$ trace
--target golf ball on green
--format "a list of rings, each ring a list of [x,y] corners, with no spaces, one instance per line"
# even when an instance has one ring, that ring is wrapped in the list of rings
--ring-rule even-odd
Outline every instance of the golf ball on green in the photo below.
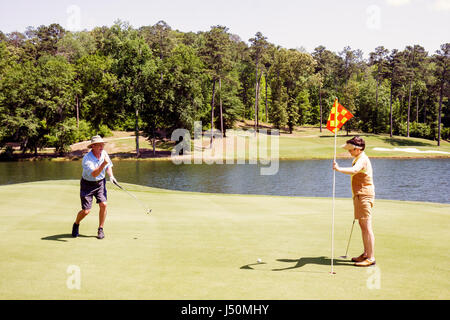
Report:
[[[259,257],[257,260],[257,263],[261,263],[262,261]]]

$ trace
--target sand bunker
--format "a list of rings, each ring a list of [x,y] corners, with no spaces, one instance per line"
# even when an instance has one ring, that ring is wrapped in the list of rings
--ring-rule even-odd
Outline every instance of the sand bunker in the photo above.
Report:
[[[418,153],[427,153],[446,154],[450,154],[450,152],[439,151],[431,150],[419,150],[415,148],[395,148],[391,149],[387,148],[381,148],[377,147],[372,149],[375,151],[390,151],[394,152],[401,151],[399,152]]]

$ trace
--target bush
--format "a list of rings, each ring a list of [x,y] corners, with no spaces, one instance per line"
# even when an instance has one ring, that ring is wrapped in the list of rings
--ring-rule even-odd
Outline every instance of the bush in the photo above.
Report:
[[[79,126],[77,134],[76,142],[87,141],[85,140],[90,140],[92,135],[93,135],[93,129],[90,123],[84,120],[80,120],[79,122]]]
[[[111,130],[108,126],[104,125],[100,125],[99,129],[94,129],[92,125],[88,122],[84,120],[80,120],[79,123],[79,127],[77,131],[77,137],[75,142],[79,142],[83,141],[90,140],[92,136],[97,135],[99,135],[103,137],[109,137],[113,135],[112,131]]]
[[[62,122],[57,125],[50,130],[50,133],[45,136],[47,145],[56,149],[55,151],[60,154],[70,151],[70,145],[74,144],[74,143],[83,141],[90,140],[92,136],[96,135],[100,135],[104,137],[112,136],[112,131],[105,125],[101,125],[97,130],[93,129],[92,125],[88,122],[80,119],[78,129],[75,118],[67,118]]]
[[[111,130],[110,130],[108,126],[104,125],[100,125],[100,126],[98,130],[96,130],[95,134],[91,134],[94,135],[99,135],[103,137],[108,137],[113,135]]]
[[[125,119],[119,124],[114,125],[113,129],[117,130],[130,132],[134,132],[135,130],[135,116],[129,116]],[[144,121],[140,118],[139,117],[138,124],[139,128],[143,128],[145,124],[144,125]]]
[[[70,145],[76,142],[79,137],[79,130],[77,127],[75,118],[67,118],[62,122],[55,126],[51,128],[50,133],[45,136],[48,145],[55,148],[57,153],[62,154],[66,152],[70,151]]]
[[[442,127],[441,130],[441,139],[446,140],[450,140],[450,128],[448,127],[449,128]]]
[[[409,131],[410,137],[422,138],[427,139],[434,140],[435,138],[435,134],[433,129],[428,125],[424,123],[410,122]],[[402,136],[406,136],[407,134],[407,122],[403,122],[399,124],[398,134]]]

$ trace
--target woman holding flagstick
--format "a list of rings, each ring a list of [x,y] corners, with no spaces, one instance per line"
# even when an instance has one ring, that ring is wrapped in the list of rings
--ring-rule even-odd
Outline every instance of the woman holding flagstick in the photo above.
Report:
[[[342,173],[351,175],[351,182],[354,207],[354,218],[358,220],[361,228],[364,247],[364,252],[358,257],[352,258],[356,266],[367,267],[375,264],[374,247],[375,239],[372,227],[372,222],[371,217],[375,194],[373,180],[373,172],[370,160],[365,153],[365,141],[361,138],[357,136],[347,141],[342,147],[347,150],[354,159],[351,167],[347,168],[341,168],[334,160],[333,165],[334,170]]]
[[[340,130],[345,123],[354,116],[338,102],[337,96],[332,107],[327,123],[327,129],[334,133],[334,157],[333,161],[336,162],[336,154],[337,134],[338,130]],[[335,205],[335,171],[333,174],[333,183],[332,218],[332,231],[331,254],[331,270],[330,274],[335,274],[333,266],[334,248],[334,227]]]

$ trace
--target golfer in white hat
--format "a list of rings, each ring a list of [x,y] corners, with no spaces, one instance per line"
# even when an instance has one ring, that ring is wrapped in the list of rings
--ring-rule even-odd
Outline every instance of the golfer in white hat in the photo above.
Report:
[[[117,181],[114,177],[112,169],[113,165],[106,151],[104,150],[105,142],[102,137],[97,135],[92,137],[91,142],[87,147],[92,150],[84,156],[82,162],[82,169],[83,167],[82,177],[80,181],[80,196],[82,209],[78,212],[75,223],[73,224],[72,233],[72,237],[78,237],[79,233],[79,223],[91,212],[93,197],[95,197],[99,207],[99,225],[97,238],[103,240],[104,236],[103,228],[107,212],[107,198],[106,181],[105,177],[107,172],[111,182]]]

